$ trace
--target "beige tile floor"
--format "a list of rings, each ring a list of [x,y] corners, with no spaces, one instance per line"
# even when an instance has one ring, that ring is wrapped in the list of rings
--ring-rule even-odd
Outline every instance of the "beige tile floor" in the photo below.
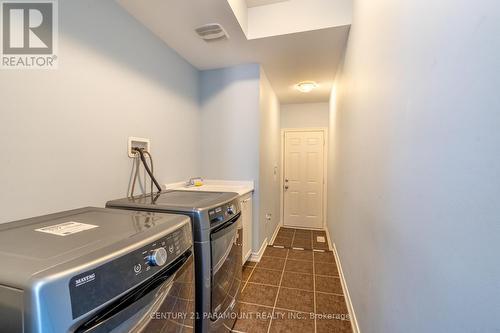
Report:
[[[243,286],[241,298],[241,318],[235,323],[234,332],[262,333],[275,332],[321,333],[326,332],[341,333],[352,332],[351,325],[335,259],[333,253],[328,250],[328,243],[317,242],[316,236],[326,237],[325,231],[315,231],[286,228],[281,228],[273,245],[278,247],[269,246],[265,251],[260,263],[247,262],[243,268]]]

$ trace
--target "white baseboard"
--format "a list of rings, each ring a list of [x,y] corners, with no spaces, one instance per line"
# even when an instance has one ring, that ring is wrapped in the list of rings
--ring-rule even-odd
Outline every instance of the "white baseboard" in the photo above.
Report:
[[[312,227],[305,227],[289,225],[281,225],[285,228],[290,228],[302,230],[307,230],[320,231],[325,229],[322,227],[318,228]]]
[[[330,235],[330,234],[329,230],[327,226],[325,226],[325,230],[327,234],[328,245],[330,250],[335,252],[334,250],[333,241]]]
[[[262,244],[261,247],[257,253],[253,252],[248,260],[254,262],[259,262],[268,244],[268,242],[267,237]]]
[[[351,325],[354,333],[361,333],[359,327],[358,323],[352,303],[343,271],[342,266],[335,244],[330,236],[330,233],[328,227],[326,227],[326,231],[328,235],[329,242],[329,246],[332,248],[337,264],[341,281],[341,283],[345,298],[349,314],[351,321]]]
[[[247,252],[244,257],[243,264],[247,261],[248,261],[252,254],[252,253],[251,249],[249,252],[248,250],[248,254]]]
[[[262,244],[261,247],[258,252],[252,252],[248,259],[248,261],[257,262],[259,262],[265,250],[268,245],[273,243],[277,235],[281,225],[281,223],[278,223],[274,231],[270,241],[269,243],[267,237]]]
[[[271,242],[270,240],[269,244],[273,244],[275,239],[276,238],[280,228],[281,224],[281,223],[282,222],[278,223],[275,229],[271,238]]]

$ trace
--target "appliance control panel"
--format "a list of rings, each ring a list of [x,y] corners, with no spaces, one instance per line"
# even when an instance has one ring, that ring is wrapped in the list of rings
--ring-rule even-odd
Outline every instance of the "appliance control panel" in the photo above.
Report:
[[[236,200],[231,202],[217,207],[208,211],[210,222],[212,224],[227,221],[240,212],[239,202]]]
[[[69,288],[72,307],[72,314],[74,319],[89,312],[131,288],[135,287],[165,268],[192,247],[191,225],[187,223],[178,229],[141,248],[113,260],[95,268],[74,276],[69,280]]]

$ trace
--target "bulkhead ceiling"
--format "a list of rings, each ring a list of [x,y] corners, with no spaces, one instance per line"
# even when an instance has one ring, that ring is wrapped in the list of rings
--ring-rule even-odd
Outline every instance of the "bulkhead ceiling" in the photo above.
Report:
[[[337,2],[344,14],[338,14],[331,20],[323,14],[315,23],[310,16],[306,20],[291,22],[295,12],[305,6],[304,0],[289,0],[282,1],[270,0],[192,0],[188,1],[158,0],[151,0],[147,2],[132,0],[117,0],[125,9],[195,67],[201,70],[222,68],[247,63],[258,63],[262,65],[281,103],[328,102],[331,89],[345,46],[349,30],[351,16],[346,14],[350,9],[349,4],[351,0],[306,0],[311,6],[322,3],[331,6],[332,2]],[[220,23],[230,37],[227,39],[208,43],[200,38],[195,31],[196,28],[211,23]],[[280,26],[287,31],[298,31],[286,33],[270,29],[264,30],[252,29],[252,25],[261,27],[274,22],[273,27],[280,18],[273,18],[279,8],[274,6],[287,6],[280,12],[291,17],[282,19]],[[304,94],[295,89],[294,84],[305,80],[312,80],[318,82],[319,88],[310,93]],[[303,31],[299,31],[302,27],[327,27]],[[237,13],[238,5],[244,6],[243,13]],[[263,8],[268,8],[269,12],[252,12]],[[251,35],[253,30],[254,38],[248,38],[247,34]],[[271,36],[258,37],[264,33]],[[319,10],[315,8],[312,12]]]

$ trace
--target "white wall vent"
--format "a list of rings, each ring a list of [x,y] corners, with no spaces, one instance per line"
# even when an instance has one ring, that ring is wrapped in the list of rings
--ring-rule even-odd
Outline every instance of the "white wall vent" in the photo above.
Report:
[[[220,24],[216,23],[210,23],[212,24],[207,24],[199,27],[195,29],[195,31],[199,37],[207,42],[211,42],[229,39],[229,36],[225,30]]]

